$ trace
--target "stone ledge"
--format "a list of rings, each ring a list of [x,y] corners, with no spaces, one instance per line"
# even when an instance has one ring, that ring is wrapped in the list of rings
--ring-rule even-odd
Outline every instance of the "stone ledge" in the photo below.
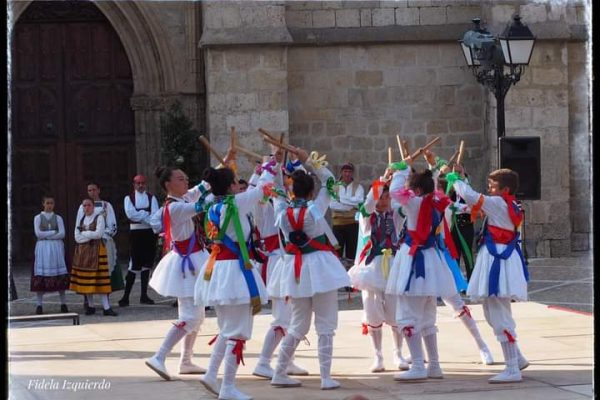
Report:
[[[293,41],[289,31],[286,27],[274,27],[272,28],[249,28],[241,29],[237,28],[225,29],[205,29],[201,37],[199,44],[200,47],[237,45],[248,44],[254,45],[277,44],[288,44]]]

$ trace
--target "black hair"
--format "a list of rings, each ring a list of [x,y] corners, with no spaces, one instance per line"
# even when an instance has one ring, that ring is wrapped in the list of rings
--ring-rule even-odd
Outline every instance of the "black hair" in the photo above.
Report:
[[[159,181],[160,186],[165,190],[165,193],[167,191],[166,186],[166,182],[170,181],[172,174],[174,170],[178,169],[179,168],[163,166],[160,166],[155,169],[154,173],[156,177]]]
[[[211,192],[216,196],[220,196],[225,195],[229,193],[230,186],[235,182],[235,176],[233,171],[229,168],[221,168],[217,169],[210,167],[204,170],[203,175],[203,179],[210,184],[211,188]]]
[[[243,179],[239,179],[238,182],[238,184],[243,185],[241,184],[248,186],[248,182],[247,181]]]
[[[314,181],[312,177],[302,170],[296,170],[291,175],[293,182],[293,192],[295,197],[300,198],[307,198],[314,189]]]
[[[41,200],[42,198],[42,203],[44,203],[46,199],[51,199],[56,200],[54,195],[50,194],[43,194]]]
[[[431,170],[426,169],[421,172],[416,172],[410,175],[408,179],[409,188],[413,190],[417,189],[421,189],[421,194],[424,195],[434,192],[434,183]]]
[[[94,181],[89,181],[86,186],[93,185],[97,187],[99,189],[101,189],[100,185]]]

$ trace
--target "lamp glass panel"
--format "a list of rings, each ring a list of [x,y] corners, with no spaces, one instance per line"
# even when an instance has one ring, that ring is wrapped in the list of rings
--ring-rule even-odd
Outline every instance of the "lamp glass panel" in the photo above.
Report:
[[[531,54],[534,44],[535,40],[531,39],[523,40],[513,40],[508,41],[508,46],[510,51],[510,55],[511,59],[507,59],[507,62],[512,62],[513,65],[525,65],[529,64]],[[504,44],[503,47],[503,51],[505,54],[505,60],[507,55],[504,49]]]
[[[466,61],[468,66],[473,66],[473,59],[471,51],[469,46],[465,45],[462,41],[460,44]]]

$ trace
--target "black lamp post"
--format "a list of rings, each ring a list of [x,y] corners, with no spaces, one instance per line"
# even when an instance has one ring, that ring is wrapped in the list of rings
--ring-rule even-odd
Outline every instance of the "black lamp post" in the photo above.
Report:
[[[502,138],[505,133],[505,119],[504,100],[510,86],[517,83],[529,62],[536,38],[525,24],[521,24],[521,17],[517,14],[499,37],[494,36],[488,31],[480,26],[481,19],[477,18],[472,20],[475,25],[474,29],[468,31],[464,34],[463,39],[459,41],[467,64],[478,81],[494,93],[497,104],[497,137]]]

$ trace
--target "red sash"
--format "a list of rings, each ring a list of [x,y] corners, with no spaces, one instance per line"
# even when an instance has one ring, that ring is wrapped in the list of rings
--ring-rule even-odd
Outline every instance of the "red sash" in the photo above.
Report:
[[[514,238],[516,233],[512,230],[509,230],[490,225],[488,225],[487,229],[491,236],[493,241],[500,244],[507,244],[511,242]]]
[[[271,252],[279,248],[279,234],[274,234],[263,239],[264,247],[265,252]],[[265,257],[265,260],[262,265],[261,272],[261,277],[264,283],[267,284],[267,277],[268,257]]]

